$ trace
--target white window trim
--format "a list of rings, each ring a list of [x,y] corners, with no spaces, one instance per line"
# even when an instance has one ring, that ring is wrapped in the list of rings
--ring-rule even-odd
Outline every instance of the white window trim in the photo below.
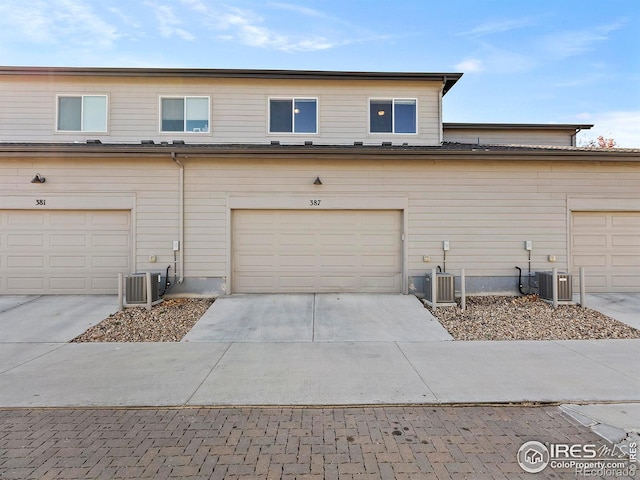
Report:
[[[63,134],[89,133],[102,134],[109,134],[110,129],[109,114],[110,106],[109,95],[101,93],[97,94],[85,93],[81,94],[67,93],[62,94],[56,94],[55,105],[55,132]],[[106,127],[105,131],[85,130],[59,130],[59,107],[60,105],[59,98],[75,98],[80,96],[81,100],[81,128],[84,121],[84,97],[104,97],[106,100],[106,109],[105,113]]]
[[[268,97],[267,102],[267,119],[266,123],[267,135],[275,136],[290,135],[300,136],[301,135],[319,135],[319,98],[311,96],[275,96],[273,97]],[[292,118],[293,116],[292,125],[292,132],[270,132],[270,120],[271,118],[270,113],[271,101],[274,100],[292,100]],[[316,132],[295,132],[295,116],[293,111],[296,100],[314,100],[316,104],[316,117],[315,121],[316,125]]]
[[[370,97],[368,100],[368,112],[367,117],[368,131],[369,135],[383,135],[406,136],[417,136],[419,131],[419,104],[417,98],[401,97]],[[412,133],[395,133],[395,101],[415,101],[416,109],[416,116],[415,120],[416,124],[416,132]],[[371,132],[371,101],[392,101],[392,132]]]
[[[190,135],[201,135],[210,136],[212,133],[211,110],[211,96],[207,95],[173,95],[169,94],[159,96],[158,103],[158,130],[159,134],[164,135],[189,134]],[[186,110],[187,104],[186,100],[189,98],[206,98],[207,100],[208,131],[202,132],[186,131]],[[184,105],[184,113],[185,123],[182,131],[162,131],[162,99],[181,99],[185,100]]]

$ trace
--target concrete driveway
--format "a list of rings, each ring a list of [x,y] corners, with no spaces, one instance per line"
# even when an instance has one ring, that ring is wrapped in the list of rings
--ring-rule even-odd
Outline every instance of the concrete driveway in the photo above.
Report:
[[[640,330],[640,293],[604,293],[602,294],[588,294],[586,300],[586,307],[599,311],[610,317],[620,321]]]
[[[117,297],[108,295],[54,295],[40,296],[0,296],[0,343],[62,343],[67,342],[118,310]]]
[[[416,297],[411,295],[389,294],[283,294],[277,295],[238,295],[219,298],[185,337],[182,342],[359,342],[432,341],[453,340],[449,334]]]

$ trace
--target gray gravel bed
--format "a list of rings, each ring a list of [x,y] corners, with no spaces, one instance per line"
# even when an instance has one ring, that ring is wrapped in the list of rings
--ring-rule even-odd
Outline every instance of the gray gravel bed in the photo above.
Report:
[[[466,297],[466,308],[463,313],[459,306],[437,307],[435,312],[429,308],[431,312],[456,340],[575,340],[640,338],[640,331],[594,310],[576,305],[561,305],[556,309],[534,295],[518,297],[488,296]]]
[[[154,305],[150,312],[144,307],[127,308],[123,311],[113,314],[81,335],[72,340],[72,342],[179,342],[191,329],[213,303],[213,299],[194,299],[177,298],[164,300],[161,304]]]

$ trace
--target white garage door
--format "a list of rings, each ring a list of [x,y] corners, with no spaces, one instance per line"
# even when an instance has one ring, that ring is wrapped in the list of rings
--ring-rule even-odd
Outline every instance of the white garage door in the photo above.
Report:
[[[640,292],[640,212],[574,212],[572,216],[572,262],[575,272],[582,266],[586,269],[587,292]]]
[[[46,211],[2,210],[0,217],[0,293],[9,294],[110,294],[117,293],[117,274],[130,272],[131,238],[130,213],[126,211]]]
[[[232,228],[233,236],[233,293],[338,292],[400,292],[402,263],[401,211],[322,211],[274,210],[236,210],[233,214]]]

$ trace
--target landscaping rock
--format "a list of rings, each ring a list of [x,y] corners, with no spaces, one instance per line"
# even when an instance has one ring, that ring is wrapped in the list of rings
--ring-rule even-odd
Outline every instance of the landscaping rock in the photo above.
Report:
[[[519,297],[497,296],[475,296],[466,298],[466,308],[463,313],[459,306],[437,307],[432,313],[456,340],[579,340],[640,338],[640,331],[596,311],[576,305],[560,305],[556,310],[550,304],[533,295]]]

